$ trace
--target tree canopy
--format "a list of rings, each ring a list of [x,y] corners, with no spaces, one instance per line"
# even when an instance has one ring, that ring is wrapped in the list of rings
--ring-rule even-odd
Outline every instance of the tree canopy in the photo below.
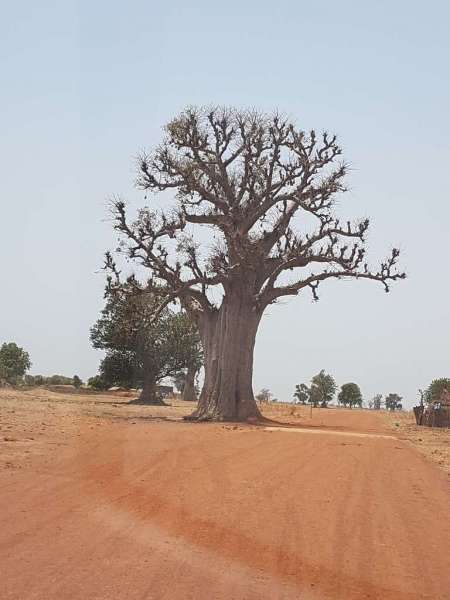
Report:
[[[352,408],[355,406],[361,407],[363,399],[359,386],[353,382],[349,382],[351,383],[346,383],[341,386],[341,389],[338,395],[338,402],[343,405]]]
[[[139,385],[143,385],[142,400],[148,402],[158,402],[155,386],[163,378],[173,375],[188,365],[198,350],[198,332],[191,318],[184,312],[174,312],[167,306],[158,311],[158,300],[153,293],[141,293],[131,281],[124,283],[110,283],[107,288],[105,305],[100,317],[91,330],[91,339],[94,347],[107,350],[107,354],[100,365],[100,376],[105,383],[129,387]]]
[[[328,403],[332,401],[337,389],[337,385],[333,377],[325,372],[323,369],[318,374],[313,377],[311,381],[310,394],[310,402],[316,407],[320,405],[321,407],[326,408]]]
[[[31,367],[30,354],[13,342],[8,343],[4,342],[0,348],[0,379],[4,379],[10,384],[14,385],[20,382],[28,369]]]
[[[105,388],[116,386],[128,389],[132,388],[136,388],[142,385],[143,378],[142,373],[142,366],[137,357],[135,352],[109,349],[100,363],[99,370],[99,375]]]
[[[385,401],[386,409],[393,411],[398,410],[402,410],[402,402],[401,404],[402,397],[395,393],[390,393],[385,397]]]
[[[265,403],[270,402],[273,397],[273,395],[268,388],[262,388],[258,394],[257,394],[256,398],[259,402],[263,402]]]
[[[433,380],[425,391],[424,398],[427,403],[439,402],[441,398],[443,390],[446,390],[450,392],[450,378],[439,378],[434,380]]]
[[[297,384],[295,389],[294,396],[294,401],[304,405],[308,403],[310,400],[310,389],[306,384],[302,383],[301,384]]]

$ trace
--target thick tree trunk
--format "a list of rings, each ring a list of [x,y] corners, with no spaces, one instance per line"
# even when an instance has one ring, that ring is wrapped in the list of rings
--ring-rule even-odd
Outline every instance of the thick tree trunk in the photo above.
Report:
[[[259,419],[261,415],[255,401],[252,386],[254,344],[261,315],[255,311],[251,302],[239,291],[225,296],[219,310],[202,315],[199,324],[204,353],[205,378],[197,409],[189,418],[195,420],[241,421],[251,419]]]
[[[189,366],[187,370],[186,377],[183,389],[182,395],[182,399],[186,401],[197,401],[197,396],[195,388],[195,377],[197,371],[195,367]]]
[[[160,405],[164,406],[166,405],[162,399],[158,396],[156,386],[156,380],[152,373],[146,371],[144,374],[143,387],[141,393],[139,397],[139,403],[145,404],[156,405]]]

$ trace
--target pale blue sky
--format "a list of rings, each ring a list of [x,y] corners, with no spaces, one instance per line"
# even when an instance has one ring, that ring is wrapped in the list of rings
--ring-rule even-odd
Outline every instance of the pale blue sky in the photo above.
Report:
[[[255,359],[255,389],[268,386],[280,400],[291,397],[295,383],[308,380],[323,367],[341,383],[353,380],[360,384],[366,399],[377,393],[399,392],[412,405],[418,389],[437,376],[450,376],[449,348],[450,325],[449,238],[450,196],[447,175],[450,163],[449,5],[445,1],[337,2],[267,1],[80,2],[3,2],[0,22],[1,74],[0,119],[1,288],[0,341],[14,340],[29,349],[34,364],[31,372],[77,374],[85,378],[95,373],[101,355],[90,348],[88,332],[102,304],[103,277],[99,272],[104,250],[115,241],[106,218],[106,198],[118,192],[140,203],[140,194],[133,190],[133,156],[159,142],[162,125],[187,104],[221,104],[281,110],[295,118],[301,127],[336,131],[352,168],[345,206],[349,216],[371,216],[370,254],[382,256],[392,243],[401,246],[409,279],[394,286],[391,294],[368,282],[332,282],[322,286],[320,303],[313,304],[307,295],[270,309],[260,328]]]

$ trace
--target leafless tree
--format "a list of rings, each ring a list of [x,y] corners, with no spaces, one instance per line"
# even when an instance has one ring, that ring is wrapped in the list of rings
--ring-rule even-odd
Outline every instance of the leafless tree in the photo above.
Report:
[[[144,286],[161,296],[161,309],[176,298],[197,320],[204,350],[205,379],[198,406],[191,419],[243,420],[260,416],[252,389],[253,354],[256,334],[264,310],[282,298],[310,290],[314,299],[318,299],[318,285],[328,279],[366,279],[380,282],[388,292],[390,282],[406,276],[395,268],[400,252],[396,249],[373,271],[365,261],[364,239],[369,226],[369,220],[341,222],[334,210],[336,198],[345,190],[344,180],[346,168],[335,136],[302,131],[284,117],[230,109],[203,109],[189,108],[167,125],[165,139],[155,151],[139,158],[137,186],[149,192],[176,191],[173,204],[162,210],[143,208],[134,221],[129,219],[124,201],[118,199],[113,202],[114,227],[120,233],[122,248],[130,260],[147,268],[151,278]],[[214,244],[199,241],[199,227],[207,230],[214,239]]]

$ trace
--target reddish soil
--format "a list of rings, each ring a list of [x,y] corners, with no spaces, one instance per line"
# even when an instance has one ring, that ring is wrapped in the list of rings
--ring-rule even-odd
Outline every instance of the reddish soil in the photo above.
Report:
[[[66,398],[51,392],[19,395],[9,392],[0,394],[0,596],[1,600],[294,600],[415,599],[448,600],[450,596],[450,477],[393,432],[383,416],[366,411],[318,410],[311,421],[306,410],[290,416],[272,411],[279,421],[291,420],[294,429],[268,430],[264,427],[185,423],[178,418],[191,408],[177,406],[160,409],[125,405],[129,398],[97,397]]]

